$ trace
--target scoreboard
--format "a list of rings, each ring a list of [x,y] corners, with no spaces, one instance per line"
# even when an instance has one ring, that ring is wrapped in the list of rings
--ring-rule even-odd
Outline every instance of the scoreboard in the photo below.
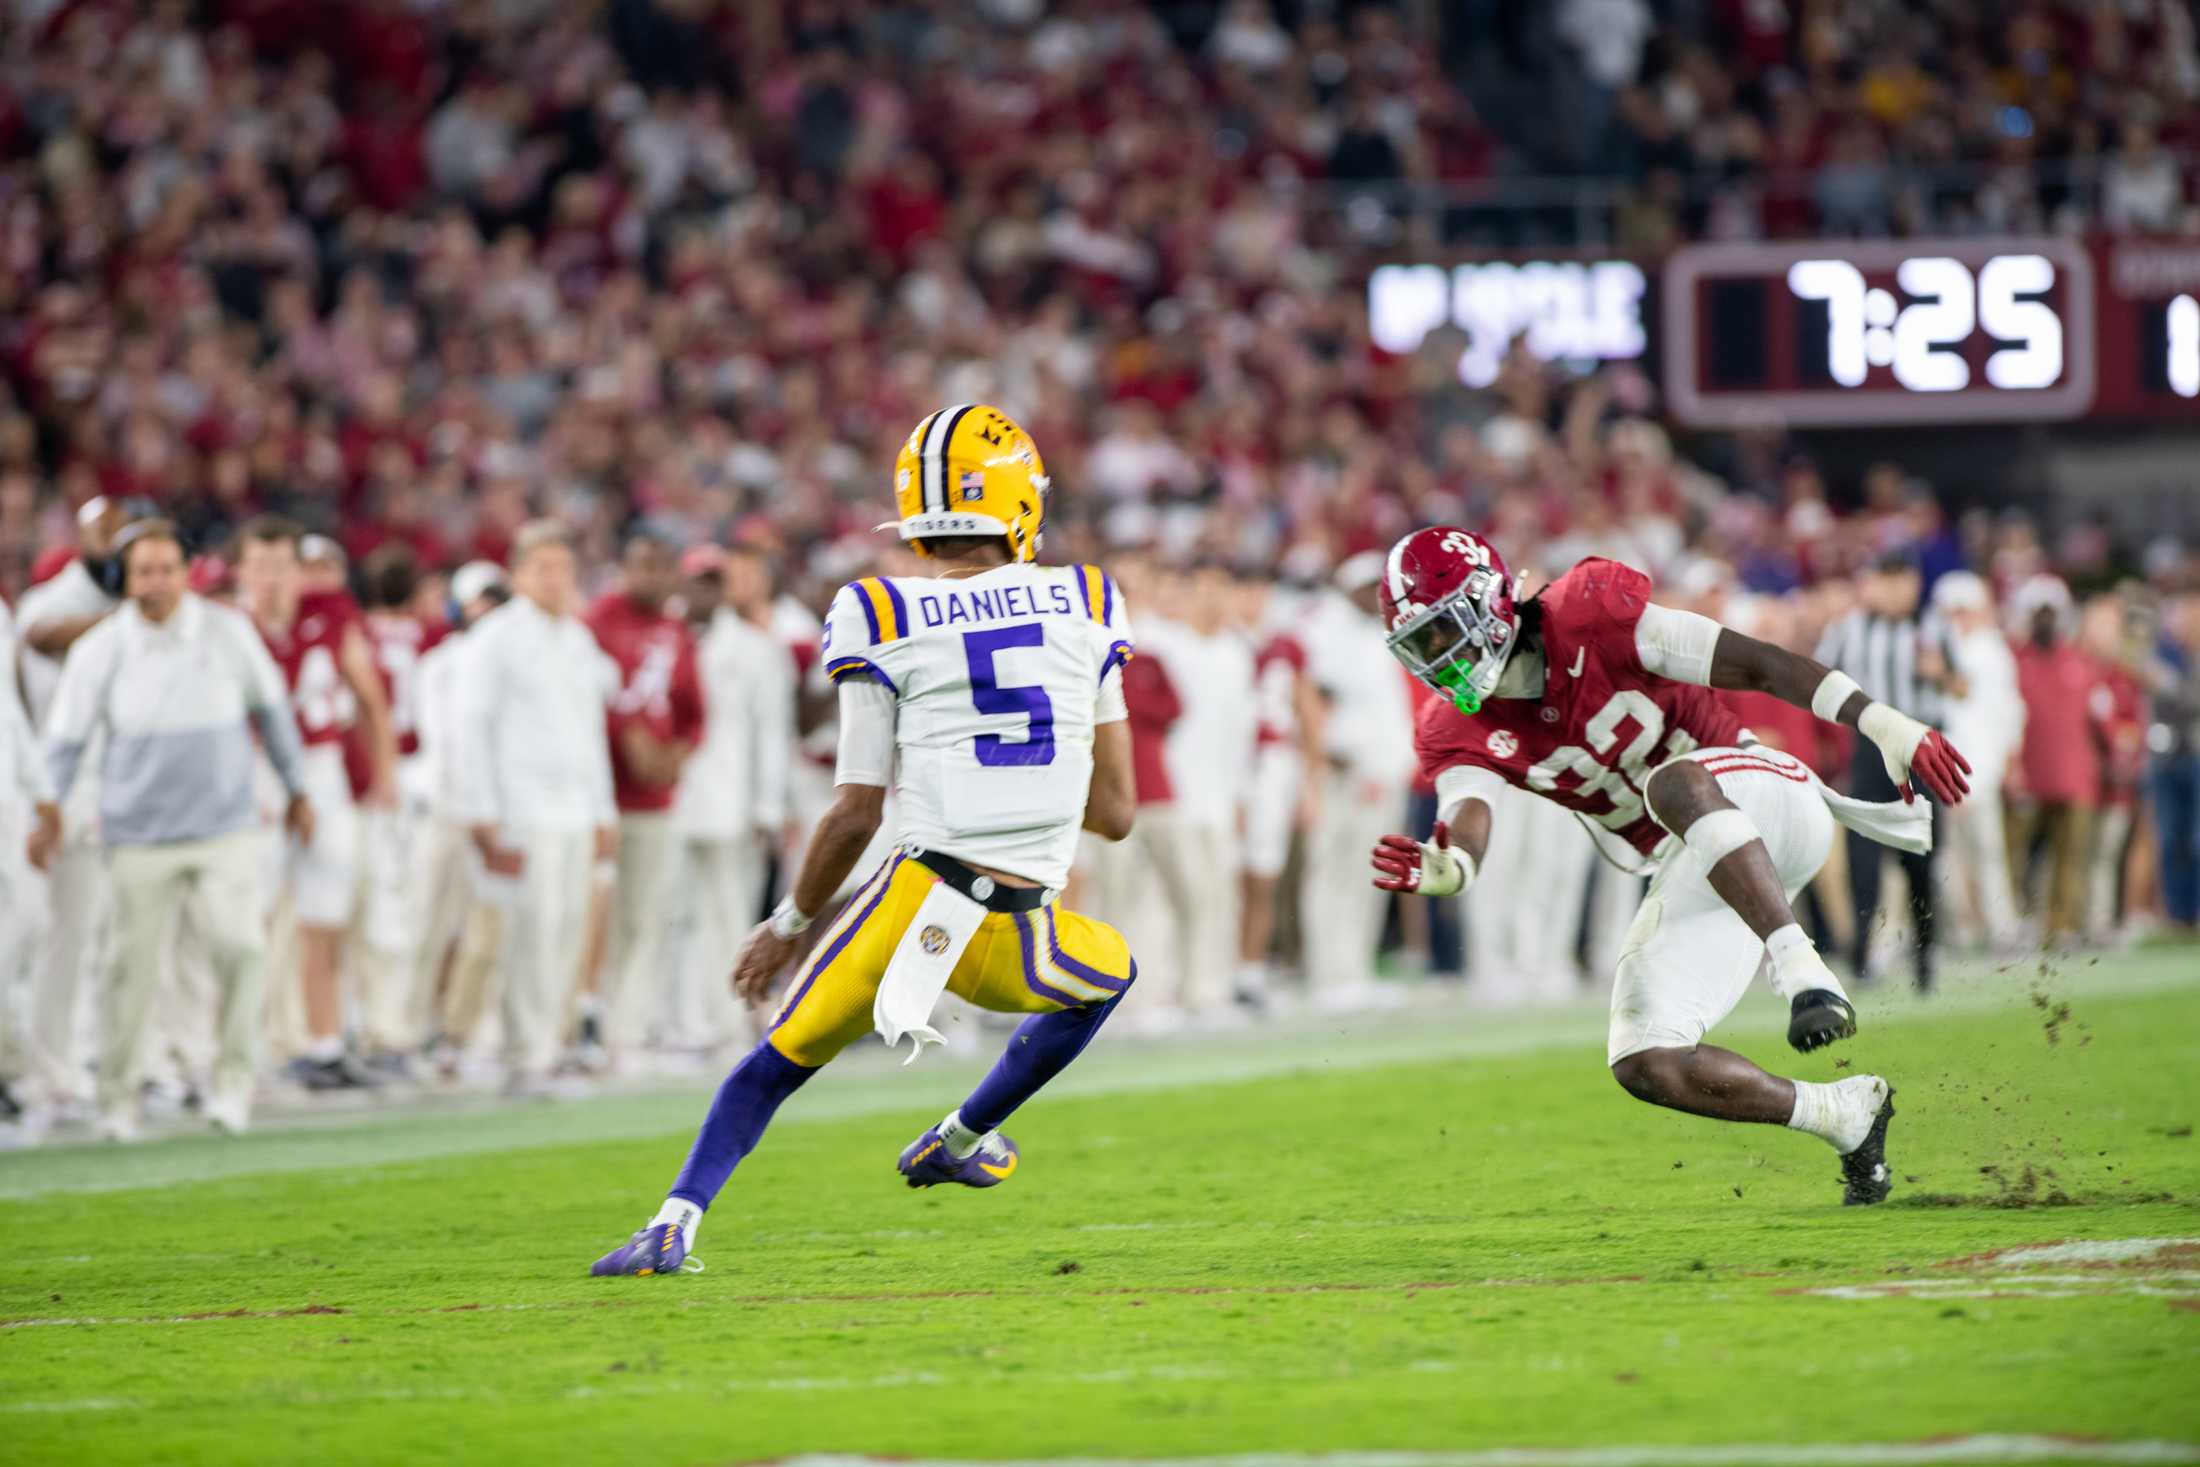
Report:
[[[2200,420],[2200,243],[2014,238],[1719,243],[1685,246],[1658,261],[1580,259],[1385,265],[1369,279],[1371,329],[1377,344],[1391,351],[1414,350],[1430,331],[1447,325],[1464,333],[1461,379],[1484,386],[1511,338],[1522,335],[1530,352],[1586,370],[1601,362],[1636,361],[1658,381],[1674,418],[1694,427],[1857,427],[2008,422]]]

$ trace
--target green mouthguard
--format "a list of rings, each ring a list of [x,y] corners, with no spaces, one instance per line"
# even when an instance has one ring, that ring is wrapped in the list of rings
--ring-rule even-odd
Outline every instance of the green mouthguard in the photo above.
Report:
[[[1449,694],[1454,705],[1463,715],[1471,716],[1479,712],[1481,699],[1471,685],[1472,663],[1454,662],[1432,672],[1430,676],[1431,683]]]

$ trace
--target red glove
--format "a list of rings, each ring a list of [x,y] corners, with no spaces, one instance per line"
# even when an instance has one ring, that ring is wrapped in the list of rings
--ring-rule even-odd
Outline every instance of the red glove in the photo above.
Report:
[[[1383,835],[1371,852],[1371,865],[1374,869],[1373,885],[1384,890],[1440,896],[1456,894],[1472,882],[1476,864],[1462,852],[1452,851],[1447,827],[1441,821],[1435,825],[1430,842],[1419,842],[1402,835]]]
[[[1903,791],[1906,801],[1914,798],[1914,783],[1922,783],[1937,803],[1950,806],[1958,804],[1971,792],[1966,776],[1972,772],[1968,761],[1938,730],[1930,732],[1921,740],[1911,761],[1912,782],[1904,782]]]

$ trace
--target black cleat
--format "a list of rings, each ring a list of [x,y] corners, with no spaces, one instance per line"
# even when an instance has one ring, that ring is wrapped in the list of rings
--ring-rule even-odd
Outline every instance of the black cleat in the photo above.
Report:
[[[1807,1053],[1839,1040],[1853,1037],[1858,1030],[1855,1011],[1847,999],[1838,993],[1824,989],[1810,989],[1796,995],[1792,1002],[1788,1041],[1797,1052]]]
[[[1893,1101],[1894,1091],[1890,1088],[1863,1143],[1853,1151],[1841,1157],[1844,1185],[1843,1206],[1867,1206],[1883,1202],[1891,1192],[1891,1173],[1885,1158],[1885,1142],[1888,1129],[1895,1112]]]
[[[322,1093],[346,1090],[370,1090],[379,1088],[383,1081],[346,1054],[326,1061],[318,1061],[303,1057],[294,1060],[290,1068],[292,1076],[309,1092]]]

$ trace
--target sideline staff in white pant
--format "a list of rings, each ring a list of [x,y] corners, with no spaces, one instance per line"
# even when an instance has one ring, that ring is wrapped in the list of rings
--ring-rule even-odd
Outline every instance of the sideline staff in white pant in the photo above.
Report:
[[[575,612],[579,603],[576,562],[566,531],[556,522],[537,520],[521,528],[512,550],[513,600],[483,617],[464,637],[457,686],[458,813],[482,858],[485,898],[503,904],[502,1006],[508,1089],[514,1093],[540,1092],[557,1058],[562,1024],[579,969],[595,863],[615,853],[613,783],[604,732],[607,703],[618,687],[617,671]]]
[[[117,1140],[132,1139],[147,1032],[184,906],[194,898],[193,919],[220,987],[219,1054],[206,1115],[223,1130],[242,1130],[247,1122],[263,1024],[265,938],[259,884],[263,862],[254,796],[254,729],[289,795],[286,825],[308,839],[314,814],[303,792],[302,751],[281,675],[253,627],[241,614],[186,593],[184,555],[172,525],[152,519],[132,526],[118,538],[127,602],[71,646],[49,717],[45,740],[56,792],[65,799],[96,729],[105,731],[99,818],[114,887],[119,942],[108,977],[98,1087],[104,1133]]]

